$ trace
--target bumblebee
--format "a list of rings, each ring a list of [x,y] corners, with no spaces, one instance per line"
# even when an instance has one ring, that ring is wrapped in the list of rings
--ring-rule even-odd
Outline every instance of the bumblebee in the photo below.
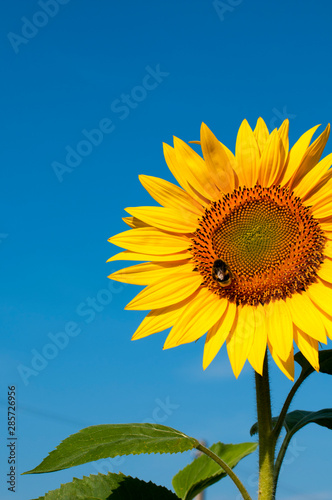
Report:
[[[212,268],[212,278],[220,284],[220,286],[225,287],[231,284],[232,279],[232,275],[231,271],[229,267],[225,262],[220,259],[216,259],[218,260],[215,260]]]

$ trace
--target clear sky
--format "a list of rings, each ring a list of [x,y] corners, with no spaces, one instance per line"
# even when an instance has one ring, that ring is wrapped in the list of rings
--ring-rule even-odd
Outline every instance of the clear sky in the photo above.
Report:
[[[325,127],[332,117],[331,78],[331,2],[240,0],[209,1],[199,0],[136,1],[48,0],[18,0],[0,5],[1,65],[1,177],[0,258],[1,273],[0,430],[0,497],[5,500],[14,498],[5,485],[8,449],[2,444],[7,435],[6,407],[7,385],[17,386],[17,452],[19,473],[34,467],[65,437],[91,424],[153,421],[174,427],[210,443],[250,441],[249,430],[255,419],[253,373],[249,365],[235,381],[224,348],[205,373],[202,369],[203,340],[163,352],[165,332],[132,343],[129,339],[146,313],[123,310],[140,288],[111,282],[106,277],[122,265],[105,261],[117,251],[106,239],[127,228],[122,221],[125,207],[154,204],[137,179],[142,173],[172,180],[162,155],[162,142],[171,143],[173,134],[187,141],[198,139],[202,120],[233,151],[239,123],[246,117],[253,127],[259,115],[263,117],[271,130],[289,117],[291,144],[307,129],[321,122]],[[330,473],[331,433],[317,426],[309,426],[298,434],[288,453],[280,484],[278,500],[331,500],[332,496]],[[109,470],[124,473],[171,487],[171,477],[192,459],[191,453],[173,456],[128,457],[92,463],[50,475],[18,476],[16,498],[23,500],[33,499],[75,477]],[[331,406],[331,381],[328,376],[314,374],[302,388],[292,409],[316,410]],[[257,456],[251,456],[236,468],[244,483],[253,495],[257,487]],[[273,406],[276,413],[292,384],[274,367],[272,371]],[[237,492],[227,478],[209,490],[206,500],[237,500]],[[331,153],[331,139],[325,152]]]

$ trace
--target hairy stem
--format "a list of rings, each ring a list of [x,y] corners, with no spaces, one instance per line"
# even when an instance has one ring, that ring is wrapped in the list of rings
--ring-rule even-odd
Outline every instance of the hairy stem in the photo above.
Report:
[[[292,436],[292,434],[291,433],[287,433],[282,444],[277,457],[275,465],[274,480],[274,494],[275,496],[277,485],[278,479],[281,468],[282,463],[286,452],[290,441]]]
[[[252,500],[249,494],[242,483],[237,476],[229,466],[219,457],[209,449],[200,443],[196,448],[197,449],[208,456],[216,462],[232,480],[242,495],[244,500]]]
[[[273,434],[276,442],[280,434],[284,421],[285,418],[290,405],[295,394],[302,383],[306,378],[306,375],[304,375],[304,371],[303,369],[299,377],[293,386],[286,399],[279,416],[275,426],[274,425]]]
[[[266,353],[264,361],[263,372],[262,376],[255,372],[256,392],[258,426],[259,444],[259,491],[258,500],[273,500],[274,496],[274,464],[275,440],[272,431],[272,424],[271,405],[270,390],[268,370],[268,358]]]

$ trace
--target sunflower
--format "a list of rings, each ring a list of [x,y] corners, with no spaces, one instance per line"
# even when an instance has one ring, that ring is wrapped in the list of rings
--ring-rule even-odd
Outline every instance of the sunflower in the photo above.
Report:
[[[126,249],[108,260],[146,261],[111,274],[109,278],[122,282],[146,286],[125,308],[131,310],[150,310],[132,338],[138,339],[172,327],[164,345],[164,349],[195,341],[206,333],[202,368],[208,367],[225,342],[234,375],[238,377],[247,359],[257,373],[261,374],[267,345],[276,364],[289,379],[294,380],[294,342],[315,370],[319,370],[318,343],[327,343],[327,337],[332,338],[332,168],[332,153],[320,160],[329,135],[330,126],[311,144],[317,126],[305,132],[289,151],[288,120],[270,134],[264,120],[259,117],[254,131],[245,119],[239,129],[236,141],[235,155],[219,141],[203,122],[199,141],[193,141],[201,146],[202,156],[180,139],[174,137],[174,147],[164,144],[164,154],[168,166],[179,185],[152,176],[140,175],[139,179],[144,187],[161,206],[126,208],[130,216],[123,219],[131,229],[111,237],[109,242]]]

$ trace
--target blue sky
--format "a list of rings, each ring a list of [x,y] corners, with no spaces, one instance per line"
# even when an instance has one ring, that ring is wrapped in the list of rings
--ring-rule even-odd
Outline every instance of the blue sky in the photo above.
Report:
[[[201,121],[207,123],[222,142],[234,151],[237,130],[244,117],[254,126],[258,116],[262,116],[271,130],[289,117],[291,144],[307,129],[319,123],[326,125],[332,118],[331,77],[331,3],[325,0],[316,5],[307,0],[301,2],[232,0],[221,2],[190,1],[96,2],[89,0],[15,1],[1,6],[0,24],[2,73],[1,84],[2,143],[0,244],[2,338],[0,356],[0,405],[1,436],[6,437],[6,397],[8,384],[17,386],[17,452],[19,473],[34,467],[64,438],[86,426],[102,423],[156,421],[179,429],[209,443],[250,441],[249,428],[255,420],[253,373],[248,365],[235,381],[224,348],[206,372],[201,369],[203,341],[163,352],[165,332],[136,342],[129,341],[145,313],[123,310],[140,288],[110,282],[106,276],[121,266],[105,261],[117,251],[106,239],[126,228],[120,217],[125,216],[124,207],[154,204],[137,179],[142,173],[172,180],[162,155],[162,142],[171,143],[173,134],[187,141],[198,139]],[[279,489],[279,500],[326,500],[332,498],[329,463],[331,436],[326,429],[310,426],[299,433],[286,458]],[[174,456],[153,456],[106,460],[47,475],[17,477],[17,499],[33,499],[75,477],[109,470],[122,472],[171,487],[171,477],[192,459],[191,453]],[[331,381],[327,376],[314,374],[298,395],[292,409],[316,410],[331,406]],[[273,410],[277,413],[291,383],[272,367]],[[251,493],[255,493],[257,456],[251,456],[236,469]],[[210,489],[206,499],[237,499],[237,492],[227,479]],[[3,482],[7,471],[7,450],[0,448],[0,496],[5,500],[13,497]],[[325,154],[332,151],[329,141]]]

